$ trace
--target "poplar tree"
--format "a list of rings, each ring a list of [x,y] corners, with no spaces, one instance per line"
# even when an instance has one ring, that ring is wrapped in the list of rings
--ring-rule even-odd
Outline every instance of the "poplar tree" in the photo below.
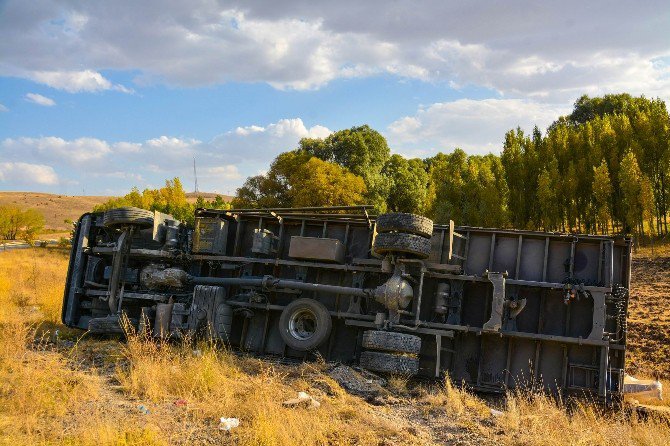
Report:
[[[599,166],[593,168],[593,183],[592,188],[596,222],[602,233],[608,233],[608,227],[611,216],[612,185],[607,164],[604,158]]]

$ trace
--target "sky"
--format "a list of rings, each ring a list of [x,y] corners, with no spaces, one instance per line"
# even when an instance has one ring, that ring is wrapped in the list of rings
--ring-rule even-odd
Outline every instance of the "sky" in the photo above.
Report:
[[[499,153],[506,130],[519,126],[528,132],[536,125],[543,130],[560,115],[568,114],[578,96],[625,92],[670,101],[670,3],[666,1],[479,1],[318,1],[114,0],[0,0],[0,190],[39,191],[73,195],[120,195],[132,188],[160,187],[167,178],[180,177],[188,191],[194,188],[193,162],[195,158],[200,191],[233,194],[248,176],[263,173],[277,154],[296,148],[301,137],[322,137],[341,129],[368,124],[386,136],[393,153],[424,158],[459,147],[472,154]]]

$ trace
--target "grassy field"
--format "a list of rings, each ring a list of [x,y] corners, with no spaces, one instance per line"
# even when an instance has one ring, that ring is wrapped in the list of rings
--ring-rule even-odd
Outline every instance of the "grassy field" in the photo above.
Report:
[[[204,444],[263,445],[320,445],[331,444],[400,445],[460,444],[467,445],[667,445],[670,441],[669,423],[652,419],[642,420],[624,411],[603,413],[596,407],[585,403],[567,407],[544,396],[511,394],[503,399],[488,401],[447,383],[414,383],[400,377],[390,378],[385,402],[373,404],[347,393],[325,373],[329,366],[320,362],[288,367],[204,346],[156,344],[134,334],[128,341],[93,339],[79,332],[59,325],[62,292],[68,253],[51,248],[0,252],[0,444],[131,445]],[[650,289],[636,288],[631,310],[634,347],[632,353],[634,366],[639,373],[667,375],[668,356],[657,357],[659,345],[667,339],[644,330],[644,300],[656,287],[649,284]],[[281,404],[299,391],[306,391],[322,404],[317,408],[287,408]],[[240,426],[228,432],[219,429],[219,417],[239,417]],[[670,279],[662,274],[656,276],[660,286],[670,287]],[[666,269],[659,259],[649,259],[661,272]],[[503,411],[493,416],[489,404]]]

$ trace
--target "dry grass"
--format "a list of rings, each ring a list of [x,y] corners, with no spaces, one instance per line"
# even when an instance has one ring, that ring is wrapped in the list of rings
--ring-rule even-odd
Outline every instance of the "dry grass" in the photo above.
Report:
[[[504,443],[511,445],[546,446],[573,445],[609,445],[613,446],[636,445],[667,445],[670,438],[670,428],[666,421],[653,419],[639,420],[636,415],[623,412],[603,412],[595,405],[582,402],[574,402],[568,406],[545,395],[529,395],[521,393],[508,396],[504,413],[496,419],[497,426],[505,431]]]
[[[110,197],[100,196],[74,196],[55,194],[28,192],[0,192],[0,205],[13,205],[25,209],[31,208],[37,210],[42,213],[45,219],[45,229],[69,231],[71,227],[63,221],[67,219],[75,221],[84,213],[89,211],[95,206],[107,201]]]
[[[72,228],[63,221],[67,219],[75,221],[83,214],[112,198],[111,196],[78,196],[30,192],[0,192],[0,205],[13,205],[24,209],[33,208],[41,212],[45,218],[45,229],[55,231],[68,231]],[[187,193],[187,200],[192,203],[196,202],[198,196],[202,196],[207,200],[212,200],[218,194],[202,192],[196,193]],[[222,195],[223,201],[229,201],[234,197]],[[54,235],[50,233],[49,238],[57,238],[60,234]]]
[[[378,444],[383,441],[389,444],[421,444],[415,436],[402,430],[403,424],[378,415],[377,410],[345,392],[320,370],[323,364],[305,364],[299,367],[275,366],[252,358],[242,359],[213,345],[198,345],[196,351],[190,344],[176,345],[156,343],[133,333],[126,343],[82,339],[73,350],[62,350],[46,342],[54,338],[54,329],[72,338],[72,333],[58,324],[67,260],[66,254],[54,250],[35,249],[10,251],[0,256],[0,444],[29,444],[116,445],[232,443],[243,445]],[[297,391],[306,391],[322,402],[319,409],[282,407],[282,401],[295,397]],[[240,427],[229,434],[217,429],[221,416],[240,418]],[[174,405],[177,400],[187,401],[185,408]],[[138,406],[145,406],[150,413],[140,412]],[[36,337],[45,341],[34,343]]]
[[[661,422],[627,417],[624,413],[600,413],[594,405],[565,406],[544,396],[508,395],[500,416],[493,416],[486,402],[448,381],[439,386],[418,386],[402,376],[390,377],[388,389],[401,398],[395,406],[373,406],[347,393],[324,373],[325,363],[311,363],[298,366],[282,366],[251,358],[237,356],[214,345],[171,344],[157,343],[132,333],[126,342],[81,338],[73,349],[51,342],[57,329],[60,337],[75,340],[81,333],[65,329],[58,323],[68,253],[43,249],[9,251],[0,256],[0,444],[135,445],[203,444],[274,445],[368,444],[372,445],[441,444],[456,441],[460,444],[559,445],[668,445],[670,426]],[[298,391],[305,391],[322,403],[317,409],[283,407],[282,401],[295,397]],[[219,417],[239,417],[241,425],[230,433],[218,430]]]

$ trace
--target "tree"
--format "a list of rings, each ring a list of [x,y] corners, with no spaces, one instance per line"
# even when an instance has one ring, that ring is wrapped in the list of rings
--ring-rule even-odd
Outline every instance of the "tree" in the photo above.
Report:
[[[288,151],[277,156],[271,165],[269,170],[266,174],[249,177],[241,188],[237,189],[236,196],[232,201],[232,207],[237,208],[265,208],[288,207],[292,206],[292,198],[289,192],[290,188],[290,178],[296,171],[312,157],[309,153],[300,150]]]
[[[423,161],[419,159],[412,159],[408,160],[399,155],[394,154],[387,162],[382,171],[383,175],[390,179],[391,185],[386,203],[388,211],[398,212],[421,213],[424,208],[427,194],[428,175]]]
[[[429,172],[429,178],[426,209],[426,215],[439,223],[447,223],[450,219],[464,225],[463,215],[465,179],[468,157],[462,149],[456,149],[450,154],[439,153],[433,157],[426,160]]]
[[[103,211],[114,208],[130,206],[169,214],[177,219],[190,224],[194,223],[194,210],[198,207],[205,207],[221,209],[226,209],[230,207],[229,203],[224,202],[221,196],[217,196],[214,201],[210,202],[199,196],[195,203],[190,203],[188,200],[182,184],[179,178],[165,181],[165,186],[159,189],[145,189],[140,193],[137,187],[133,187],[129,193],[122,197],[111,199],[102,204],[95,207],[94,211]]]
[[[6,240],[10,240],[21,239],[29,242],[33,241],[39,232],[43,229],[45,222],[44,216],[38,211],[34,209],[29,209],[23,210],[16,206],[0,206],[0,236]]]
[[[290,187],[291,204],[296,207],[317,206],[337,206],[363,204],[366,190],[364,182],[362,178],[333,163],[326,162],[315,157],[312,158],[295,171],[289,179]]]
[[[643,234],[643,229],[642,225],[644,214],[644,204],[641,198],[642,192],[642,174],[639,168],[637,160],[633,152],[629,150],[622,160],[619,173],[619,182],[622,194],[622,199],[625,211],[624,216],[625,232],[630,233],[634,230]]]
[[[538,142],[532,143],[520,128],[506,132],[501,158],[507,185],[509,189],[509,208],[511,221],[513,226],[523,228],[532,220],[531,209],[534,202],[535,187],[537,182],[534,147]]]
[[[347,169],[352,173],[363,178],[367,187],[366,198],[369,203],[375,205],[377,212],[384,212],[386,205],[386,199],[391,183],[390,179],[380,172],[391,155],[386,139],[378,132],[366,125],[338,131],[328,136],[325,140],[313,139],[304,139],[300,141],[299,150],[303,151],[324,161],[336,163]]]
[[[363,204],[366,188],[363,179],[335,163],[324,161],[300,149],[280,154],[273,162],[269,171],[265,174],[248,178],[243,187],[239,188],[232,202],[234,208],[270,208],[275,207],[344,205]]]
[[[560,228],[563,220],[562,209],[558,195],[559,189],[560,175],[558,171],[558,163],[555,158],[550,160],[547,166],[541,171],[537,181],[538,220],[538,222],[545,231],[552,231]]]
[[[605,159],[604,158],[598,167],[594,167],[593,183],[592,187],[595,212],[595,218],[596,222],[600,227],[601,233],[607,233],[609,222],[611,218],[611,210],[612,188],[609,172]]]

